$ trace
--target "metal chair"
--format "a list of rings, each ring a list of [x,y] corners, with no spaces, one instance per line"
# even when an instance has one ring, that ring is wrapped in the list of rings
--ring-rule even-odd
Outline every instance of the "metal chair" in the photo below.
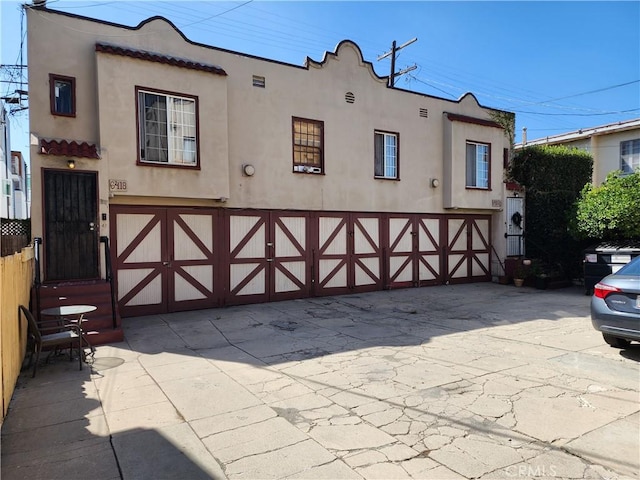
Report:
[[[82,370],[83,353],[82,346],[82,337],[79,325],[66,324],[57,320],[49,322],[47,321],[38,323],[31,312],[25,307],[20,305],[19,310],[25,317],[28,323],[29,333],[33,341],[33,346],[29,362],[29,367],[35,352],[35,360],[32,377],[36,377],[36,372],[41,351],[46,348],[51,347],[57,347],[65,345],[69,348],[70,362],[72,359],[72,352],[75,344],[77,346],[79,365],[80,370]]]

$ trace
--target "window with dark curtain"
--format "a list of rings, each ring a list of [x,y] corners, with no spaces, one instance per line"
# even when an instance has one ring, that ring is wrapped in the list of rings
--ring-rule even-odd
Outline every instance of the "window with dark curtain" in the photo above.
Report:
[[[75,78],[54,74],[49,74],[50,90],[50,106],[51,114],[72,117],[76,115],[75,96]]]
[[[147,161],[164,162],[168,162],[167,120],[167,114],[166,97],[163,95],[157,95],[144,92],[140,92],[139,104],[140,108],[141,146],[141,159]]]
[[[399,158],[398,141],[399,137],[397,133],[383,132],[374,132],[374,175],[376,178],[393,179],[398,179],[399,173],[398,166]]]
[[[378,177],[383,177],[385,172],[384,165],[384,135],[376,133],[374,137],[374,161],[375,165],[374,170],[374,175]]]
[[[72,107],[72,93],[71,82],[67,81],[60,80],[56,80],[54,88],[55,88],[55,108],[56,112],[61,113],[69,114],[73,112]]]

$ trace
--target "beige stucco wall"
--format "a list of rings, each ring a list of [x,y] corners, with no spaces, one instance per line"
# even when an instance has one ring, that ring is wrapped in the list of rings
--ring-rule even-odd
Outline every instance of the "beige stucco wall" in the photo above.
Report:
[[[494,127],[489,127],[468,122],[449,119],[446,114],[442,117],[444,132],[444,148],[443,163],[444,167],[443,198],[444,207],[448,209],[477,209],[498,210],[503,207],[503,194],[504,190],[503,177],[503,149],[507,147],[504,141],[505,135],[502,129]],[[468,141],[490,144],[490,189],[475,189],[466,187],[466,143]]]
[[[640,138],[640,129],[635,129],[622,132],[613,133],[608,135],[601,135],[592,137],[591,142],[591,152],[594,156],[594,166],[593,181],[594,185],[601,185],[605,180],[607,175],[612,171],[620,169],[621,154],[620,147],[621,142]]]
[[[103,170],[110,179],[127,181],[126,195],[151,197],[211,199],[229,196],[228,167],[227,98],[226,77],[197,70],[191,70],[104,53],[97,53],[97,59],[101,161],[107,168]],[[179,168],[137,164],[138,154],[136,112],[136,86],[196,97],[200,114],[198,142],[200,168]]]
[[[230,109],[231,181],[232,187],[231,206],[263,207],[266,201],[272,208],[290,208],[293,203],[303,209],[415,212],[442,211],[441,193],[428,187],[429,176],[439,176],[441,171],[441,131],[437,123],[437,106],[427,98],[387,89],[385,83],[373,75],[370,66],[363,64],[359,52],[353,45],[346,43],[338,50],[338,57],[329,55],[323,66],[312,66],[309,70],[288,68],[277,65],[262,65],[256,62],[225,67],[232,77],[242,79],[230,91],[230,103],[241,107]],[[325,157],[325,175],[292,173],[291,116],[324,121]],[[400,181],[374,179],[374,133],[375,129],[399,133],[399,159]],[[250,86],[252,73],[266,76],[266,89],[257,89]],[[256,168],[256,173],[252,178],[242,177],[241,163],[252,163]],[[419,107],[433,109],[436,120],[418,117]],[[253,142],[243,141],[244,131],[265,133]],[[347,92],[354,93],[355,101],[352,105],[344,100]]]
[[[94,142],[99,145],[101,160],[77,159],[77,168],[99,171],[100,213],[108,213],[109,203],[172,205],[218,205],[226,207],[387,212],[454,213],[471,212],[493,214],[493,241],[499,252],[503,247],[504,220],[499,205],[504,203],[502,151],[510,145],[500,129],[456,122],[446,141],[444,111],[489,120],[488,109],[481,107],[471,94],[456,102],[386,87],[386,79],[378,79],[355,45],[344,41],[337,50],[303,68],[188,43],[167,21],[154,19],[136,30],[38,10],[28,10],[29,60],[31,130],[34,136]],[[135,85],[198,96],[200,171],[136,165]],[[291,116],[324,121],[324,175],[292,173]],[[491,191],[471,191],[464,188],[465,139],[492,143]],[[227,77],[94,51],[96,41],[219,66],[225,70]],[[399,133],[399,181],[374,179],[374,130]],[[49,112],[49,72],[76,77],[77,118],[53,117]],[[40,156],[36,147],[32,147],[33,235],[41,235],[41,167],[65,168],[66,158]],[[109,179],[126,180],[127,191],[109,194]],[[252,87],[252,75],[265,76],[266,88]],[[249,178],[241,173],[243,164],[254,165],[256,174]],[[347,91],[356,95],[353,105],[344,101]],[[419,109],[428,109],[428,118],[419,117]],[[104,235],[108,231],[108,221],[100,223]],[[433,178],[441,182],[436,189],[430,185]],[[226,204],[214,199],[228,197]]]

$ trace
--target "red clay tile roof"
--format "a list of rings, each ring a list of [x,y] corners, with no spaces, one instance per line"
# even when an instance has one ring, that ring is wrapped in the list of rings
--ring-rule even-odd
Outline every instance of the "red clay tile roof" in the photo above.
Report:
[[[219,75],[226,76],[227,74],[221,67],[200,63],[178,58],[162,55],[146,51],[130,49],[122,47],[106,44],[98,43],[94,46],[96,51],[115,55],[125,56],[142,60],[160,63],[183,68],[204,71]]]
[[[52,140],[40,139],[40,153],[44,155],[50,155],[76,157],[100,159],[96,145],[86,142],[81,142],[62,140]]]

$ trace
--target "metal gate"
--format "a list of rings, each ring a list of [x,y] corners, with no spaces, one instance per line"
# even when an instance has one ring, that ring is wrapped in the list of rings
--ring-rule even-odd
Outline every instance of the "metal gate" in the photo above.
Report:
[[[143,315],[212,307],[219,305],[220,295],[217,253],[218,209],[195,209],[111,206],[111,236],[113,244],[112,252],[118,289],[118,302],[122,316]]]
[[[225,300],[227,304],[255,303],[307,297],[311,294],[310,270],[311,266],[308,252],[309,234],[309,214],[304,212],[232,211],[228,211],[225,220],[229,260],[228,273],[228,294]]]
[[[441,267],[442,249],[440,236],[441,230],[441,217],[435,216],[413,215],[389,215],[387,223],[387,231],[388,239],[385,243],[388,249],[386,262],[387,282],[388,288],[400,288],[404,287],[434,285],[442,283],[442,272]]]
[[[524,198],[520,197],[508,197],[506,204],[507,226],[506,236],[507,242],[507,256],[520,256],[524,255]]]
[[[43,173],[44,244],[45,250],[45,280],[67,280],[94,279],[99,277],[98,258],[99,247],[98,216],[97,172],[86,172],[53,170],[45,169]]]
[[[446,217],[447,227],[447,238],[445,255],[446,275],[444,279],[445,283],[460,283],[476,281],[491,281],[490,266],[490,247],[491,224],[489,216],[456,215]]]

